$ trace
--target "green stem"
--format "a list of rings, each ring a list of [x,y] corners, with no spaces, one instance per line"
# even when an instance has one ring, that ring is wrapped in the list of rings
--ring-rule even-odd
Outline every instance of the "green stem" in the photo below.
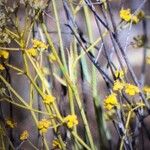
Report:
[[[67,70],[67,65],[65,56],[63,43],[62,39],[61,30],[59,19],[56,5],[56,0],[52,0],[53,7],[54,11],[55,19],[56,17],[56,22],[58,33],[59,42],[61,54],[63,64],[65,69]]]
[[[92,149],[85,143],[83,141],[75,132],[71,132],[75,139],[77,139],[80,144],[84,146],[87,150],[94,150]]]
[[[84,110],[82,106],[82,105],[78,91],[76,87],[70,79],[69,76],[66,71],[63,65],[60,60],[55,48],[52,42],[52,40],[49,34],[48,34],[46,25],[43,22],[41,25],[44,32],[48,41],[50,47],[56,59],[59,66],[65,77],[66,81],[70,87],[73,91],[76,98],[77,103],[83,120],[83,123],[85,127],[89,141],[90,145],[91,146],[93,150],[95,149],[94,146],[93,140],[92,137],[88,123]]]

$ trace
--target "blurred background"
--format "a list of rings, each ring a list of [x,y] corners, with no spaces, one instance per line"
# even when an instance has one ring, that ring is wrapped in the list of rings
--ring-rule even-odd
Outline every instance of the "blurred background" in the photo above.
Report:
[[[110,17],[108,10],[100,6],[106,1],[93,0],[92,3],[97,13],[109,26],[113,30],[111,19],[113,18],[117,33],[118,38],[128,57],[132,67],[139,81],[145,85],[150,86],[149,73],[149,65],[143,66],[144,57],[150,57],[150,10],[150,1],[132,0],[109,0],[109,7],[112,14]],[[79,62],[77,69],[78,75],[76,84],[78,84],[80,94],[88,120],[89,124],[97,149],[100,149],[100,141],[103,141],[103,137],[99,137],[93,100],[91,83],[92,77],[87,75],[86,71],[89,75],[93,70],[93,65],[87,56],[84,56],[87,65],[85,68],[83,60]],[[30,112],[8,104],[9,103],[1,103],[1,107],[4,118],[13,118],[17,124],[17,128],[13,129],[8,129],[9,135],[16,147],[20,146],[19,136],[22,131],[26,129],[30,134],[30,140],[38,147],[42,139],[39,135],[31,116]],[[81,37],[85,43],[89,46],[100,37],[99,29],[95,17],[89,8],[88,11],[88,19],[85,13],[85,8],[86,4],[80,0],[68,0],[66,1],[71,12],[71,5],[76,11],[72,15],[74,21],[79,31]],[[59,19],[61,32],[67,65],[68,65],[68,55],[71,51],[71,44],[73,43],[74,37],[70,29],[67,25],[69,22],[64,5],[63,0],[55,0]],[[96,48],[92,50],[93,54],[97,57],[100,65],[107,73],[107,64],[108,62],[105,56],[105,50],[106,50],[109,57],[116,67],[120,69],[116,55],[114,52],[114,46],[108,33],[103,39],[96,44]],[[59,41],[60,42],[57,29],[57,22],[51,0],[50,0],[47,7],[43,11],[44,21],[45,21],[49,31],[48,31],[59,54],[61,54]],[[30,81],[23,75],[17,75],[13,69],[8,69],[8,73],[4,74],[11,84],[13,88],[17,91],[22,98],[28,100],[29,98],[29,93]],[[58,100],[58,104],[61,112],[64,116],[69,113],[68,94],[67,88],[61,84],[56,79],[52,80],[50,76],[46,77],[51,84],[50,85],[53,92],[56,96]],[[122,23],[119,13],[121,8],[128,9],[133,13],[140,9],[144,12],[145,18],[137,24]],[[101,105],[99,109],[101,112],[103,109],[102,104],[104,99],[108,93],[108,89],[102,76],[98,70],[95,70],[95,79],[97,87],[98,100]],[[106,121],[107,129],[110,134],[112,145],[111,143],[111,148],[106,146],[102,149],[118,149],[119,138],[116,130],[112,122],[113,121]],[[21,52],[10,52],[9,63],[20,68],[23,68],[23,64]],[[19,30],[22,31],[25,23],[25,11],[26,7],[23,3],[19,5],[16,16],[17,14],[19,22]],[[148,150],[150,146],[150,143],[145,134],[145,129],[142,135],[137,141],[135,149],[143,149]],[[32,34],[32,38],[42,39],[42,41],[47,41],[43,35],[40,25],[36,23],[33,28]],[[34,107],[39,109],[44,109],[43,105],[40,101],[38,94],[36,95],[34,103]],[[80,125],[79,123],[78,131],[82,138],[84,135],[85,130],[80,117],[79,118]],[[20,1],[8,0],[6,7],[13,8]],[[144,46],[139,44],[139,40],[134,40],[141,37],[145,35],[146,39]],[[47,136],[50,144],[55,136],[51,130]],[[68,144],[68,150],[71,143],[71,139],[67,139],[67,134],[64,130],[63,136]],[[20,149],[34,149],[25,142]],[[150,125],[149,127],[150,120],[148,116],[145,120],[147,126],[147,130],[150,131]],[[98,24],[101,28],[101,34],[104,34],[106,30],[102,24]],[[46,59],[43,58],[42,64],[47,67],[49,65]],[[144,148],[139,144],[140,138],[144,138]],[[12,41],[9,45],[9,47],[18,47],[16,43]],[[86,22],[90,18],[90,31],[87,30],[87,26]],[[62,75],[57,67],[53,67],[53,71]],[[34,78],[36,74],[31,65],[30,69]],[[96,49],[100,49],[101,45],[105,45],[105,49],[103,47],[100,54]],[[82,49],[78,44],[77,53],[81,53]],[[132,81],[129,73],[127,72],[128,79],[132,84]],[[79,110],[76,105],[76,111],[79,117]],[[143,78],[143,67],[145,68],[144,73],[144,81]],[[38,115],[39,119],[42,118],[42,115]],[[11,29],[11,24],[9,24],[9,28]],[[108,73],[112,79],[109,71]],[[42,4],[47,2],[46,0]]]

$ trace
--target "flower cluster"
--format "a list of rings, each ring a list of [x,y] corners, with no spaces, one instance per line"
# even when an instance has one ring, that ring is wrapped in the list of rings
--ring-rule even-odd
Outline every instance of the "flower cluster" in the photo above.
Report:
[[[48,48],[48,46],[43,42],[37,39],[33,39],[32,42],[33,46],[31,48],[27,49],[28,54],[32,56],[32,57],[36,57],[38,55],[38,51],[42,51]]]
[[[11,119],[7,119],[6,121],[6,125],[10,128],[15,128],[16,127],[16,123]]]
[[[124,74],[123,70],[116,70],[114,73],[116,78],[120,78],[120,79],[124,78]]]
[[[118,80],[117,79],[114,83],[113,90],[115,91],[119,91],[123,89],[124,87],[124,83]]]
[[[2,72],[5,68],[2,63],[1,65],[0,63],[0,69]]]
[[[104,101],[104,108],[107,110],[111,110],[115,107],[118,107],[119,105],[118,100],[117,102],[117,97],[115,93],[110,94],[107,98],[106,96],[106,99]]]
[[[115,79],[114,84],[112,88],[113,92],[113,93],[107,96],[104,100],[104,107],[107,112],[107,116],[113,116],[111,115],[115,113],[115,109],[113,108],[120,108],[120,105],[117,99],[117,92],[119,92],[118,95],[121,92],[123,92],[129,95],[129,96],[133,96],[139,93],[140,91],[138,87],[132,84],[126,83],[124,80],[124,71],[126,74],[127,69],[126,71],[126,68],[123,72],[123,70],[116,70],[114,73],[114,74],[116,78],[116,81]]]
[[[55,99],[55,97],[51,95],[47,95],[45,96],[44,97],[43,102],[46,104],[50,104],[54,103]]]
[[[51,124],[51,122],[50,121],[46,119],[42,119],[42,120],[38,122],[38,128],[41,134],[42,133],[46,133]]]
[[[131,96],[135,96],[134,95],[139,93],[140,91],[138,87],[134,85],[130,84],[126,84],[125,87],[125,93]]]
[[[148,86],[144,86],[143,90],[146,94],[150,94],[150,87]]]
[[[20,140],[23,141],[28,139],[29,135],[28,131],[26,129],[25,132],[24,130],[20,136]]]
[[[53,149],[62,149],[61,145],[58,139],[54,139],[52,142]]]
[[[38,49],[47,49],[48,47],[45,43],[39,40],[35,39],[32,40],[33,46],[33,48]]]
[[[146,63],[149,64],[150,64],[150,56],[147,56],[146,59]]]
[[[132,14],[130,9],[123,9],[123,7],[120,11],[120,18],[125,21],[128,22],[132,21],[133,23],[138,24],[136,23],[140,22],[141,19],[143,19],[144,15],[143,11],[138,11],[140,12],[136,15]]]
[[[9,55],[9,52],[5,50],[0,50],[0,58],[8,59]]]
[[[9,58],[9,52],[5,50],[0,50],[0,58],[7,59]],[[0,63],[0,71],[3,71],[5,69],[4,65]]]
[[[29,48],[27,51],[29,55],[33,56],[31,57],[36,57],[38,54],[37,50],[33,48]]]
[[[124,20],[125,21],[129,22],[131,19],[131,10],[129,9],[123,9],[123,7],[120,11],[120,18]]]
[[[77,116],[75,115],[69,115],[64,118],[64,122],[65,122],[68,128],[72,128],[77,125],[78,125],[78,123]]]
[[[117,80],[114,82],[113,91],[120,91],[124,89],[124,92],[129,95],[131,96],[135,96],[134,95],[139,93],[140,91],[138,87],[132,84],[122,82],[122,81]]]

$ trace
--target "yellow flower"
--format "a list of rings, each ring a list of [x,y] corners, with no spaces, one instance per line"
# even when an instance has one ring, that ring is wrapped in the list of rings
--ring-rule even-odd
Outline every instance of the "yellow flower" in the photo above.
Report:
[[[3,71],[5,69],[3,65],[1,63],[0,65],[0,70]]]
[[[74,126],[78,125],[78,123],[77,116],[75,115],[69,115],[64,118],[64,122],[66,123],[68,128],[72,128]]]
[[[50,121],[46,119],[42,119],[42,120],[38,122],[38,128],[41,133],[46,133],[51,124],[51,122]]]
[[[112,110],[107,111],[104,113],[104,117],[106,121],[112,120],[112,119],[114,116],[116,112],[116,110],[114,109],[110,109]]]
[[[50,104],[54,103],[55,99],[55,97],[51,95],[47,95],[45,96],[44,97],[43,102],[46,104]]]
[[[144,86],[143,91],[146,93],[150,93],[150,87],[148,86]]]
[[[120,18],[125,21],[128,22],[130,22],[132,20],[134,24],[136,24],[141,21],[144,17],[144,12],[143,11],[139,11],[139,13],[137,15],[131,14],[131,10],[129,9],[123,9],[123,7],[120,11]]]
[[[38,54],[37,50],[34,48],[29,48],[27,51],[29,55],[34,56],[32,57],[36,57]]]
[[[53,149],[62,149],[61,145],[58,139],[54,139],[52,142]]]
[[[146,63],[149,64],[150,64],[150,56],[147,56],[146,59]]]
[[[137,16],[133,15],[131,18],[131,20],[132,20],[134,24],[136,24],[140,21]]]
[[[10,128],[15,128],[16,127],[16,123],[12,120],[11,119],[7,119],[6,121],[6,125]]]
[[[33,46],[33,48],[42,49],[47,49],[48,47],[45,43],[39,40],[35,39],[32,40]]]
[[[129,9],[123,9],[123,7],[120,11],[120,18],[125,21],[128,22],[131,20],[131,15],[132,17],[131,13],[131,10]]]
[[[123,78],[124,77],[124,73],[123,70],[116,70],[115,73],[114,73],[116,78]]]
[[[125,93],[131,96],[133,96],[141,91],[139,89],[137,86],[130,84],[126,84],[125,87]]]
[[[26,129],[25,132],[24,130],[20,136],[20,140],[23,141],[28,139],[29,135],[28,131]]]
[[[124,87],[124,83],[123,83],[118,80],[117,79],[114,83],[113,90],[115,91],[119,91],[123,89]]]
[[[111,110],[115,107],[118,107],[119,105],[118,101],[117,100],[116,94],[114,93],[111,94],[107,97],[106,98],[104,101],[104,108],[107,110]]]
[[[3,59],[7,59],[9,56],[9,52],[5,50],[0,50],[0,57],[5,58]]]

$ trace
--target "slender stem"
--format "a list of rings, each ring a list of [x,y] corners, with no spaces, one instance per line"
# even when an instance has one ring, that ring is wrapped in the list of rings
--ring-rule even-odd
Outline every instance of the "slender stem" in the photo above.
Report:
[[[56,22],[58,33],[59,42],[61,53],[62,61],[65,68],[67,71],[67,65],[65,56],[63,42],[62,38],[61,29],[59,21],[58,13],[56,5],[56,1],[54,0],[52,0],[53,7],[56,20]]]
[[[60,60],[55,48],[53,44],[50,36],[47,31],[47,29],[44,23],[41,24],[44,32],[48,41],[50,47],[55,57],[60,68],[63,73],[68,84],[73,91],[76,98],[77,103],[83,120],[83,123],[85,127],[87,134],[91,147],[95,148],[94,147],[94,145],[93,140],[91,134],[91,133],[87,120],[83,107],[81,102],[80,97],[78,93],[78,90],[77,90],[75,85],[73,84],[68,75],[66,71],[65,70],[65,69]]]

